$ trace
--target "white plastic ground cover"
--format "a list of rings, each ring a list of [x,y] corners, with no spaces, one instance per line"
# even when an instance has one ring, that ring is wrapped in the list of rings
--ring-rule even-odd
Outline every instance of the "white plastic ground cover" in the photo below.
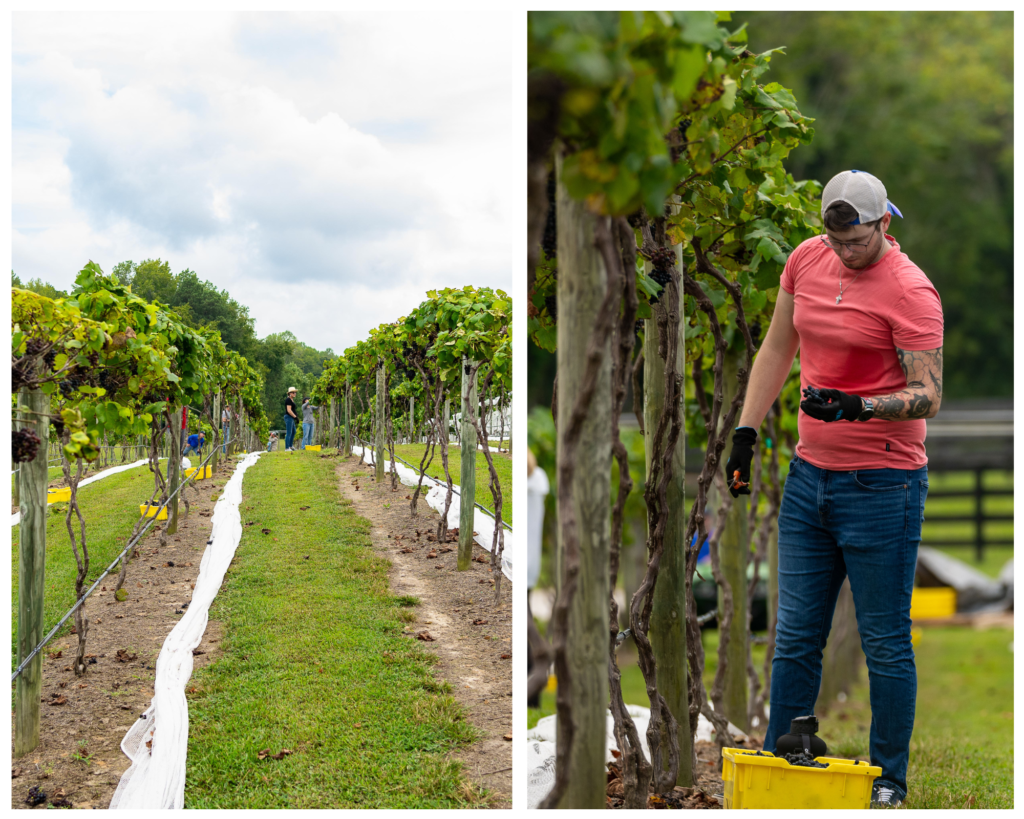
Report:
[[[185,769],[188,735],[188,712],[185,687],[193,671],[193,651],[200,643],[208,622],[208,611],[221,586],[226,571],[233,558],[242,534],[239,506],[242,499],[242,482],[245,471],[256,462],[261,452],[254,452],[244,458],[224,488],[211,519],[212,528],[189,607],[164,642],[157,660],[153,700],[140,719],[131,727],[121,743],[122,750],[133,762],[121,778],[110,804],[110,809],[182,809],[184,803]]]
[[[536,726],[527,732],[527,766],[528,780],[527,809],[536,809],[554,785],[554,774],[557,717],[552,715],[540,719]],[[634,722],[639,735],[645,739],[650,717],[649,708],[627,704],[626,709]],[[606,711],[606,763],[615,760],[610,749],[618,749],[614,734],[614,720],[610,712]],[[713,725],[700,714],[695,741],[711,741],[714,733]],[[746,734],[729,722],[729,734],[746,740]],[[642,748],[646,757],[650,760],[650,753],[646,741],[642,741]]]
[[[148,463],[148,459],[143,459],[132,463],[111,468],[82,480],[79,484],[80,489],[92,483],[115,474],[135,468]],[[12,527],[20,523],[20,511],[12,515],[11,522]]]
[[[475,541],[487,551],[491,551],[494,532],[494,518],[481,510],[474,508],[474,521]],[[439,513],[443,511],[448,485],[425,475],[422,483],[427,491],[425,498],[428,506]],[[501,569],[504,576],[511,582],[512,576],[513,541],[512,532],[505,530]],[[419,473],[396,460],[395,464],[400,481],[406,486],[417,486],[419,479]],[[460,497],[454,492],[448,514],[448,526],[454,528],[460,525]],[[352,446],[353,454],[360,455],[363,449],[358,446]],[[391,463],[387,458],[384,463],[385,471],[390,471]],[[373,454],[367,450],[366,458]]]

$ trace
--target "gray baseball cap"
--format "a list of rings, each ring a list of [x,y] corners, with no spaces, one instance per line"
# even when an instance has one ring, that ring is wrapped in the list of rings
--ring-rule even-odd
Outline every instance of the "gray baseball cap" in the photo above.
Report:
[[[855,225],[869,223],[881,218],[887,212],[892,213],[902,218],[902,213],[887,198],[886,189],[880,180],[868,173],[856,170],[848,170],[838,174],[829,181],[823,190],[821,211],[822,217],[830,206],[841,201],[851,205],[859,214],[858,218],[849,224]]]

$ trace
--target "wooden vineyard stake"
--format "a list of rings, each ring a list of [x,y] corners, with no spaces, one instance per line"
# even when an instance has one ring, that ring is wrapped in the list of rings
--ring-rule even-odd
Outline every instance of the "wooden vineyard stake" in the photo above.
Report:
[[[474,540],[473,535],[475,503],[475,464],[477,449],[477,433],[469,418],[473,408],[477,402],[477,373],[469,359],[463,359],[463,365],[461,397],[461,436],[460,512],[459,543],[457,564],[459,572],[470,569]],[[466,369],[472,370],[472,377],[466,375]]]
[[[375,446],[376,455],[375,474],[375,480],[379,483],[384,480],[384,457],[385,425],[384,410],[386,399],[386,380],[383,362],[378,362],[376,386],[376,423]]]
[[[21,463],[20,480],[19,573],[18,652],[19,664],[43,638],[47,499],[47,447],[42,443],[34,461]],[[40,652],[28,665],[16,681],[15,702],[15,757],[23,756],[38,747],[40,736],[40,701],[42,689],[42,656]],[[49,437],[49,397],[40,390],[21,389],[18,402],[27,407],[31,414],[22,419],[22,426],[33,428],[43,443]]]

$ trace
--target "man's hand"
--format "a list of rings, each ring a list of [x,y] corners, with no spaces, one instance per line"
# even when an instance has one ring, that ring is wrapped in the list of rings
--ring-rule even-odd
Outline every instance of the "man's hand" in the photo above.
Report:
[[[809,386],[803,390],[804,399],[800,404],[801,409],[811,417],[826,422],[841,420],[856,421],[863,409],[864,404],[860,396],[848,394],[836,389],[819,389]]]
[[[725,468],[727,482],[731,494],[735,499],[741,494],[750,495],[750,467],[753,455],[753,446],[757,439],[757,432],[752,427],[740,427],[735,430],[733,437],[733,447]]]

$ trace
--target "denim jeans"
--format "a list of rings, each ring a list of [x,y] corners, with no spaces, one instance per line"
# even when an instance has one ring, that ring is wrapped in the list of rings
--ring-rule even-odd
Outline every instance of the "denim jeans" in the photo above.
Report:
[[[222,432],[223,435],[222,440],[223,441],[222,448],[222,453],[226,454],[226,451],[230,426],[230,425],[226,423],[221,426],[223,427]]]
[[[302,446],[304,447],[313,445],[313,431],[314,423],[303,423]]]
[[[293,442],[296,430],[296,420],[286,413],[286,435],[285,437],[286,449],[292,449]]]
[[[917,470],[879,469],[840,471],[823,470],[797,457],[790,464],[778,524],[779,593],[776,647],[772,666],[770,719],[763,749],[774,753],[778,737],[789,732],[792,718],[813,713],[820,687],[823,654],[840,588],[849,575],[860,637],[868,668],[872,717],[869,740],[870,762],[883,770],[878,782],[894,789],[905,799],[909,746],[914,723],[917,685],[909,612],[928,483],[926,466]]]

